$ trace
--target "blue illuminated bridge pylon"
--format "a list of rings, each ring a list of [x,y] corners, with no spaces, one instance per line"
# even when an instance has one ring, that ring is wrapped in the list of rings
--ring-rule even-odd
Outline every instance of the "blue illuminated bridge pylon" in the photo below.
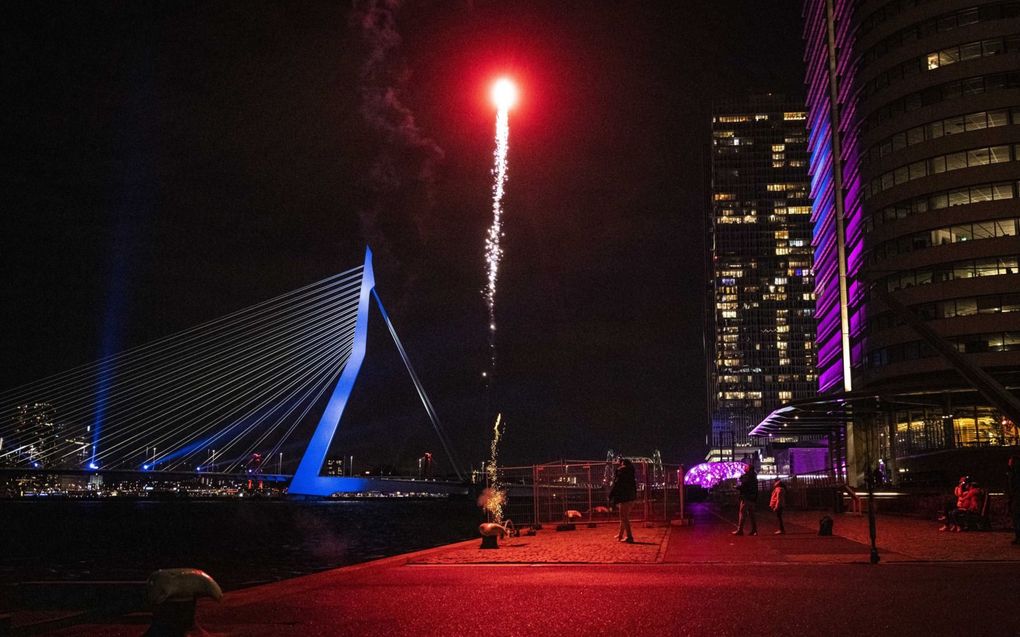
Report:
[[[267,466],[282,466],[282,449],[305,447],[291,486],[292,494],[319,495],[355,491],[452,491],[452,484],[442,488],[381,478],[319,476],[365,358],[371,302],[377,306],[458,480],[463,480],[444,431],[375,288],[371,250],[366,250],[364,264],[185,330],[24,385],[0,391],[0,468],[16,470],[138,472],[184,475],[190,472],[218,475],[244,473],[255,455],[264,459]],[[326,405],[307,446],[299,438],[322,404]]]
[[[459,480],[463,478],[431,402],[428,398],[403,346],[375,288],[371,249],[367,249],[362,276],[352,350],[294,475],[289,492],[296,495],[315,495],[322,496],[340,492],[370,491],[375,481],[364,478],[351,477],[323,476],[321,472],[331,443],[348,402],[366,353],[370,302],[374,300],[415,386],[418,394]]]

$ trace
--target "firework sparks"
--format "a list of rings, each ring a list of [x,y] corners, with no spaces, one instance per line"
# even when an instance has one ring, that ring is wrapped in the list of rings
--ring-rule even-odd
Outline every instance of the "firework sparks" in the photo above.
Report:
[[[508,166],[507,159],[509,140],[509,109],[516,103],[517,93],[515,85],[509,80],[504,78],[496,82],[492,90],[492,97],[497,109],[493,174],[494,178],[493,191],[493,220],[486,237],[485,250],[488,269],[487,283],[485,294],[488,306],[491,362],[495,365],[495,334],[496,328],[495,305],[499,267],[503,254],[500,243],[502,235],[502,201],[505,190]]]
[[[501,414],[497,414],[493,430],[493,437],[490,448],[490,460],[486,468],[489,487],[483,493],[481,505],[493,516],[493,520],[497,523],[502,523],[503,517],[503,505],[505,501],[505,492],[500,489],[498,471],[498,446],[502,431],[501,427],[502,423]]]

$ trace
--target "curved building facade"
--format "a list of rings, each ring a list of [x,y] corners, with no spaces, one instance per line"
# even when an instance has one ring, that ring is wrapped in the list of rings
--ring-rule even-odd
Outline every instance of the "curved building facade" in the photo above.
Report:
[[[990,374],[998,387],[1015,398],[1020,382],[1020,61],[1020,2],[996,0],[806,0],[804,5],[818,329],[818,386],[822,393],[874,394],[889,399],[879,413],[870,415],[868,436],[848,434],[848,445],[857,447],[858,465],[847,472],[861,474],[860,457],[879,458],[898,474],[926,471],[920,456],[945,449],[1006,447],[1020,444],[1020,433],[1010,417],[965,379],[959,368],[911,319],[915,317],[970,364]]]

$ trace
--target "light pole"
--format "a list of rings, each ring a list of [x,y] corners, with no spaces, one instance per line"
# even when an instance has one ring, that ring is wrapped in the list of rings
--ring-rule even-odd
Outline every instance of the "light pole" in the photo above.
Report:
[[[280,452],[278,458],[278,475],[282,475],[282,464],[283,452]]]
[[[874,473],[872,469],[872,449],[876,416],[875,411],[863,416],[867,419],[868,425],[865,443],[867,451],[866,456],[865,482],[868,495],[868,516],[870,547],[870,564],[879,564],[880,558],[876,544],[876,525],[874,497]]]

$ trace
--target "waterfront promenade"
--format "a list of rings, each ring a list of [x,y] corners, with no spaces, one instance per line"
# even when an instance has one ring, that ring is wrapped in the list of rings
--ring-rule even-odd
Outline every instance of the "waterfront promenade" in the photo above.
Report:
[[[498,550],[482,551],[476,540],[228,593],[220,604],[203,601],[197,610],[200,623],[210,634],[235,636],[398,635],[598,635],[618,632],[678,635],[1020,635],[1020,547],[1010,545],[1011,533],[938,533],[934,522],[888,516],[878,518],[880,565],[868,564],[869,546],[859,541],[867,519],[848,515],[835,516],[835,537],[817,537],[818,512],[791,512],[786,535],[773,535],[772,515],[760,515],[760,536],[733,537],[729,514],[701,504],[695,507],[693,526],[635,527],[635,545],[615,542],[611,525],[559,533],[547,526],[535,536],[505,539]],[[100,624],[72,627],[46,634],[120,636],[143,634],[145,617],[140,615]]]

